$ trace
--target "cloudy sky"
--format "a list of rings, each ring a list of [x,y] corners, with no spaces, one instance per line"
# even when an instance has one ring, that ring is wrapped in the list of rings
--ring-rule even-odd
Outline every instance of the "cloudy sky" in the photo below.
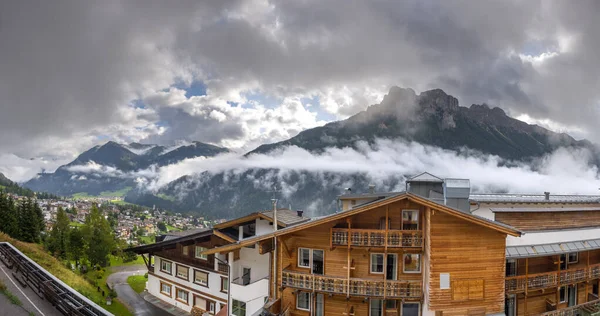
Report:
[[[344,118],[379,102],[391,85],[410,87],[418,91],[439,87],[458,98],[463,106],[481,102],[504,108],[510,115],[598,142],[600,64],[599,1],[353,1],[195,1],[116,0],[94,1],[0,1],[0,170],[22,180],[43,168],[51,170],[92,146],[109,140],[149,142],[167,144],[177,140],[197,140],[245,151],[262,143],[287,139],[302,130]]]

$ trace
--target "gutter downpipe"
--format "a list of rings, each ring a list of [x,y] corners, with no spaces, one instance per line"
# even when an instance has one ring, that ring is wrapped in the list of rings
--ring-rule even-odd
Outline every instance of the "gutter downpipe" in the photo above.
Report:
[[[272,286],[273,288],[273,300],[277,300],[277,274],[278,276],[277,269],[277,237],[273,236],[274,240],[273,259],[273,282]],[[277,214],[277,210],[276,206],[277,202],[277,199],[272,199],[273,209],[274,213],[273,217],[274,217],[273,227],[275,233],[278,229]]]
[[[232,291],[231,284],[232,280],[231,279],[231,269],[232,267],[230,263],[226,262],[225,262],[221,259],[219,259],[215,254],[215,259],[222,263],[227,265],[228,267],[228,289],[227,294],[228,292],[227,315],[229,316],[232,314],[231,295],[231,289]]]

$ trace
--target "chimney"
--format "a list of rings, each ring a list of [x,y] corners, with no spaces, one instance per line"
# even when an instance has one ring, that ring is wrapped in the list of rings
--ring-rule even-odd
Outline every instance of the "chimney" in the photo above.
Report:
[[[303,213],[303,211],[302,210],[298,210],[297,213],[298,217],[302,217]]]
[[[369,187],[369,192],[370,194],[374,194],[375,192],[375,186],[374,184],[370,184]]]
[[[550,192],[544,192],[546,202],[547,201],[551,200],[550,199]]]

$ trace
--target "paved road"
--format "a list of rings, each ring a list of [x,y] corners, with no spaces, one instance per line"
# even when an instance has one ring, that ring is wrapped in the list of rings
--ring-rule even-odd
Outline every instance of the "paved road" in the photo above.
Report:
[[[113,287],[117,293],[118,299],[130,308],[129,309],[137,316],[172,316],[169,313],[157,307],[143,299],[143,297],[134,291],[127,282],[127,278],[132,275],[143,275],[148,271],[144,265],[133,265],[131,266],[125,266],[112,268],[115,272],[107,277],[107,283]]]
[[[29,286],[23,287],[15,278],[12,274],[12,270],[9,270],[0,260],[0,280],[6,285],[8,290],[14,295],[19,298],[23,305],[19,306],[11,304],[4,295],[0,294],[0,316],[28,316],[30,311],[36,315],[47,316],[63,316],[47,301],[39,297]]]

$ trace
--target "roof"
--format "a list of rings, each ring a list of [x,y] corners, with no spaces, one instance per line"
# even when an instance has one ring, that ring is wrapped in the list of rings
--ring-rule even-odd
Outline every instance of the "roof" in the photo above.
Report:
[[[467,179],[466,179],[446,178],[448,179],[445,179],[444,183],[447,188],[465,188],[470,189],[470,181],[471,180]]]
[[[182,236],[166,239],[162,241],[151,244],[134,247],[126,249],[125,251],[131,251],[138,254],[150,252],[148,251],[153,250],[158,250],[166,248],[176,244],[176,243],[188,241],[206,237],[213,235],[213,229],[196,229],[182,232]],[[168,236],[173,236],[172,234]]]
[[[509,207],[507,208],[490,208],[491,211],[495,213],[526,212],[530,213],[541,212],[559,212],[592,211],[600,211],[600,207]]]
[[[407,179],[407,182],[437,182],[441,183],[445,181],[444,180],[427,172],[422,173]]]
[[[552,243],[535,245],[521,246],[506,246],[506,259],[513,259],[531,257],[545,256],[570,253],[571,252],[577,252],[591,250],[600,249],[600,238],[594,239],[559,243]]]
[[[258,212],[251,213],[245,216],[224,222],[218,224],[213,226],[216,229],[221,229],[238,225],[253,221],[259,218],[272,222],[274,221],[273,216],[273,210]],[[298,211],[295,211],[287,209],[277,209],[277,218],[278,226],[286,227],[292,225],[308,221],[311,218],[304,216],[298,216]]]
[[[379,198],[383,198],[398,194],[403,192],[377,192],[373,193],[366,193],[350,194],[346,194],[338,196],[338,198],[343,199],[352,199]]]
[[[498,203],[600,203],[600,195],[554,195],[550,194],[548,201],[544,194],[470,194],[470,200],[475,202]]]
[[[521,232],[515,228],[509,225],[491,220],[441,204],[433,200],[412,193],[402,192],[384,198],[366,203],[349,210],[315,218],[303,223],[285,228],[271,233],[249,238],[224,246],[207,250],[203,254],[210,254],[231,251],[242,247],[251,245],[262,240],[283,235],[318,225],[364,212],[387,204],[406,199],[425,205],[461,218],[513,236],[520,236]]]

